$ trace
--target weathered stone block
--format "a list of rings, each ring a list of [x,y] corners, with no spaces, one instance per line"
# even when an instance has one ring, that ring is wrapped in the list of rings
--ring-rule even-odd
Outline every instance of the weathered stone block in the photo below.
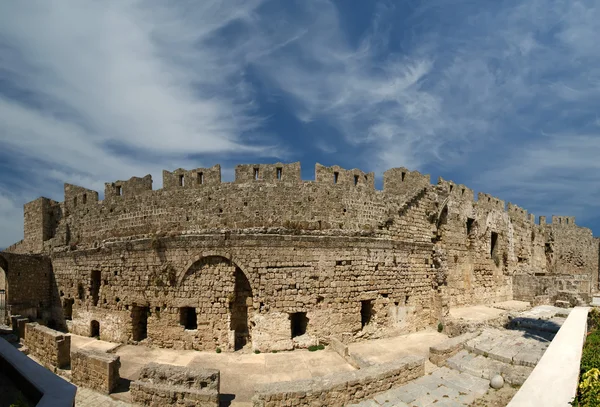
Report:
[[[72,379],[73,383],[96,390],[105,394],[109,394],[117,388],[120,378],[119,372],[120,364],[120,357],[116,355],[106,353],[93,350],[79,349],[71,354],[71,365]]]

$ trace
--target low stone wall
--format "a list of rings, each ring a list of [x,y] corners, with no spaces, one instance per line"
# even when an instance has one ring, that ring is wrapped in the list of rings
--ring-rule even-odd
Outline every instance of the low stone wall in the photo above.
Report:
[[[70,364],[70,350],[71,340],[70,336],[37,323],[27,323],[25,326],[25,336],[24,343],[29,349],[30,354],[36,358],[41,364],[49,368],[67,368]]]
[[[211,369],[203,369],[184,367],[163,364],[151,363],[142,368],[139,379],[131,383],[130,388],[132,401],[141,405],[153,407],[173,406],[188,407],[196,406],[201,407],[219,407],[220,375],[219,370]]]
[[[256,393],[252,400],[253,407],[281,407],[292,406],[297,407],[306,406],[314,407],[318,406],[341,407],[370,398],[379,393],[424,375],[425,369],[425,358],[415,356],[407,356],[393,361],[350,372],[337,373],[312,379],[287,382],[270,383],[257,386]]]
[[[479,335],[481,332],[475,332],[471,333],[466,333],[456,337],[450,338],[437,345],[430,347],[429,360],[437,366],[441,366],[445,365],[447,359],[453,356],[462,349],[467,341]]]
[[[98,351],[91,350],[79,349],[71,354],[71,362],[72,382],[77,385],[93,389],[102,393],[109,394],[115,390],[118,384],[120,378],[119,374],[120,360],[119,356]]]

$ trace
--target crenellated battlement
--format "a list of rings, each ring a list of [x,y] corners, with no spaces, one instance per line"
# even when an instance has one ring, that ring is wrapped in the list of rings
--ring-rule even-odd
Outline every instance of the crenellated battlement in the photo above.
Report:
[[[466,186],[462,184],[457,184],[452,181],[446,180],[439,176],[438,181],[438,186],[443,187],[450,196],[453,199],[465,202],[474,202],[474,191]]]
[[[483,208],[494,209],[502,211],[505,211],[505,201],[502,200],[489,194],[484,193],[480,192],[477,196],[478,196],[477,205]]]
[[[568,225],[575,225],[575,217],[565,216],[559,216],[553,215],[552,218],[552,225],[559,225],[563,226]]]
[[[121,180],[110,183],[105,183],[105,200],[109,200],[120,197],[125,197],[127,198],[135,196],[143,192],[152,190],[152,176],[149,174],[141,178],[135,176],[126,181],[121,181]]]
[[[531,220],[530,216],[526,210],[510,202],[507,205],[507,211],[510,218],[514,220],[529,221]]]
[[[209,185],[221,184],[221,168],[219,164],[217,164],[209,168],[198,168],[191,170],[178,169],[171,172],[164,169],[162,173],[163,179],[163,189],[168,189],[166,190],[181,188],[200,188]]]
[[[393,194],[404,194],[408,191],[421,189],[431,184],[430,179],[430,175],[424,175],[417,171],[410,171],[403,167],[389,169],[383,173],[383,190],[388,193]]]
[[[244,164],[235,166],[235,178],[233,182],[222,182],[220,164],[204,168],[163,170],[163,188],[152,190],[152,175],[105,183],[105,198],[100,202],[98,192],[68,183],[64,184],[64,203],[59,203],[43,198],[25,205],[25,241],[40,244],[59,234],[58,242],[76,241],[117,234],[128,235],[145,228],[151,230],[176,230],[218,228],[294,227],[309,230],[342,229],[359,231],[378,230],[390,222],[390,216],[404,216],[398,209],[410,201],[425,196],[424,191],[431,186],[430,175],[400,167],[387,170],[383,175],[383,190],[376,190],[374,172],[315,164],[315,180],[302,180],[300,162],[267,164]],[[482,192],[478,193],[476,202],[474,191],[466,186],[439,177],[435,189],[449,199],[466,206],[471,205],[484,211],[503,211],[513,221],[535,224],[535,216],[518,206]],[[552,225],[575,225],[574,217],[552,216]],[[546,217],[540,216],[539,225],[546,226]]]
[[[375,190],[374,181],[374,172],[366,173],[357,169],[346,170],[338,166],[327,167],[317,163],[315,167],[315,182],[334,185],[340,185],[361,187],[366,188],[371,190]]]
[[[284,182],[299,183],[302,181],[301,176],[301,167],[299,162],[288,164],[279,163],[273,164],[259,164],[237,165],[235,171],[235,183],[245,183],[257,181],[274,182]]]

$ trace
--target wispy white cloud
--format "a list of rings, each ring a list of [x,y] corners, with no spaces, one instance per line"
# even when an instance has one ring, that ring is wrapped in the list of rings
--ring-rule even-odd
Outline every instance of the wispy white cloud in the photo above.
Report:
[[[379,2],[372,15],[361,16],[361,29],[348,23],[348,5],[322,0],[288,2],[235,0],[169,3],[133,0],[97,2],[41,1],[31,3],[7,2],[0,4],[0,143],[13,160],[15,173],[2,175],[31,178],[31,188],[19,192],[4,188],[0,224],[21,216],[21,202],[43,194],[60,200],[61,181],[75,182],[100,190],[105,181],[152,173],[158,186],[160,169],[201,166],[189,156],[237,155],[254,162],[260,155],[295,160],[294,152],[286,148],[285,134],[275,135],[270,125],[279,118],[263,108],[270,102],[298,119],[301,124],[338,134],[311,134],[307,139],[320,154],[333,154],[367,170],[381,171],[399,165],[421,170],[434,166],[461,176],[461,181],[493,193],[506,189],[505,198],[544,209],[527,191],[534,189],[539,197],[577,194],[582,172],[586,182],[600,182],[595,178],[600,88],[600,53],[596,44],[600,34],[600,9],[594,1],[537,0],[472,3],[467,1],[414,3]],[[546,180],[543,174],[559,171],[561,183]],[[571,197],[595,199],[591,191]],[[578,211],[589,214],[592,210],[584,204]],[[268,93],[261,99],[257,87]],[[570,208],[565,198],[560,205]]]

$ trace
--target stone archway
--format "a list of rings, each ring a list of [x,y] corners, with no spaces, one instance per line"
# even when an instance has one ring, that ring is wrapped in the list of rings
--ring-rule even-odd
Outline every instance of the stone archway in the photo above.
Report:
[[[250,282],[241,268],[228,258],[217,255],[210,255],[196,260],[183,272],[175,294],[180,305],[180,324],[188,328],[195,327],[197,339],[205,344],[215,340],[215,346],[225,346],[233,350],[239,350],[251,342],[251,333],[250,318],[252,314],[252,303],[253,293]]]

